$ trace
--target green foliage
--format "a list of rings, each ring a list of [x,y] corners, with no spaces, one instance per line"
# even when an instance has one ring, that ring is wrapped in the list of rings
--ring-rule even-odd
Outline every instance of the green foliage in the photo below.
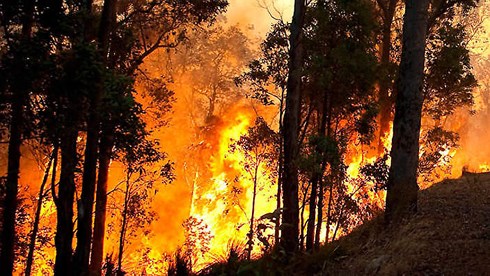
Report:
[[[238,85],[242,85],[249,84],[251,91],[246,95],[252,98],[259,100],[263,105],[271,105],[277,102],[282,102],[284,97],[284,92],[286,87],[288,67],[288,34],[289,25],[282,22],[277,22],[272,26],[265,39],[260,46],[261,56],[249,63],[247,71],[235,80]],[[269,84],[273,84],[275,92],[269,89]],[[277,91],[281,92],[278,96]]]
[[[452,131],[445,130],[441,127],[434,127],[422,134],[423,136],[421,139],[426,142],[420,147],[421,155],[419,159],[419,163],[418,172],[424,182],[429,183],[439,179],[442,175],[449,174],[451,169],[450,162],[452,157],[449,153],[458,147],[459,135]]]
[[[376,117],[378,114],[378,107],[373,104],[368,104],[358,120],[355,122],[356,126],[356,131],[360,137],[359,139],[362,144],[367,145],[374,139],[374,135],[377,127],[376,122]]]
[[[470,53],[467,48],[469,39],[463,24],[453,22],[457,16],[456,10],[451,10],[442,18],[430,36],[427,53],[426,78],[424,89],[424,95],[425,99],[422,113],[434,122],[432,126],[428,126],[422,131],[421,136],[422,145],[418,171],[423,181],[428,182],[439,180],[442,175],[450,172],[450,161],[452,156],[448,153],[458,148],[459,134],[445,128],[445,122],[457,110],[463,108],[471,108],[475,102],[473,92],[478,83],[472,72]],[[469,4],[462,1],[464,5]]]
[[[279,135],[269,127],[263,118],[258,117],[255,122],[254,126],[251,127],[246,134],[241,136],[238,141],[230,145],[230,152],[238,152],[242,153],[244,157],[244,161],[240,164],[248,174],[239,176],[252,181],[254,188],[254,193],[252,196],[255,201],[256,196],[264,189],[268,189],[270,185],[275,184],[276,176],[274,172],[277,165],[277,161],[279,157]],[[264,252],[272,246],[270,241],[273,237],[264,233],[269,228],[273,229],[275,225],[265,223],[259,219],[255,225],[250,225],[250,230],[248,234],[248,240],[249,251],[253,250],[253,246],[255,237],[262,243]],[[253,205],[250,216],[255,216],[256,211]],[[250,219],[257,220],[253,217]]]
[[[176,48],[176,51],[171,53],[170,57],[172,66],[168,74],[172,80],[180,81],[191,88],[191,101],[196,108],[201,118],[205,118],[204,124],[211,122],[214,116],[219,116],[226,109],[227,105],[240,99],[243,93],[243,91],[235,85],[234,78],[240,74],[251,58],[252,53],[250,41],[244,32],[237,26],[226,27],[224,23],[221,21],[215,25],[204,29],[194,30],[186,34],[186,39],[183,44]]]
[[[228,2],[224,0],[203,0],[193,1],[189,0],[149,1],[142,0],[134,1],[125,0],[119,3],[121,11],[126,11],[120,21],[120,29],[116,31],[116,41],[125,42],[121,44],[123,51],[116,51],[114,58],[117,62],[113,62],[131,74],[132,74],[147,56],[158,49],[167,48],[165,49],[173,48],[180,44],[186,36],[186,31],[194,25],[196,26],[214,22],[217,15],[225,11]]]
[[[327,157],[326,158],[327,162],[333,166],[337,167],[341,161],[341,154],[339,151],[339,146],[338,141],[331,137],[320,135],[313,135],[309,138],[307,146],[304,150],[306,154],[303,154],[300,163],[299,161],[300,169],[306,174],[311,175],[315,173],[322,173],[322,169],[321,165],[323,158]]]
[[[444,118],[452,114],[458,107],[471,106],[473,103],[473,96],[472,92],[478,83],[471,71],[472,69],[469,51],[467,48],[467,37],[464,26],[460,24],[453,24],[448,22],[442,24],[435,33],[431,35],[430,44],[428,48],[426,83],[425,88],[425,96],[424,113],[437,120]]]
[[[313,6],[307,13],[308,23],[305,30],[305,91],[306,103],[312,106],[320,118],[325,115],[330,123],[338,126],[335,134],[340,136],[336,138],[339,142],[345,139],[349,139],[356,131],[362,136],[362,142],[366,143],[372,137],[373,123],[376,113],[376,109],[373,105],[374,99],[374,87],[377,65],[373,37],[376,26],[373,16],[371,3],[367,1],[322,1]],[[321,120],[317,118],[316,125],[322,124]]]
[[[375,183],[374,190],[376,192],[379,190],[385,189],[388,181],[389,173],[389,167],[386,163],[389,157],[389,154],[385,154],[381,157],[377,158],[375,162],[371,164],[367,164],[360,169],[360,171],[363,177],[361,178],[365,181]]]

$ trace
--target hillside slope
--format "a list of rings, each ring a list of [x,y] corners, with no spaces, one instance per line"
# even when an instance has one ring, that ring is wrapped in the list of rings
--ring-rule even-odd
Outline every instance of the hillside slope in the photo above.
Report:
[[[370,222],[339,242],[328,254],[320,270],[315,271],[307,269],[306,274],[338,274],[425,275],[490,275],[490,174],[477,174],[467,173],[457,180],[447,180],[435,185],[428,189],[420,191],[418,214],[400,226],[386,231],[381,222],[377,221]]]
[[[447,180],[419,192],[419,211],[415,216],[396,226],[386,228],[381,216],[362,225],[347,236],[324,247],[318,253],[297,255],[293,260],[286,261],[280,254],[270,254],[252,262],[234,262],[235,258],[229,257],[227,261],[216,264],[200,274],[205,275],[486,275],[490,275],[490,173],[482,174],[467,173],[457,180]]]

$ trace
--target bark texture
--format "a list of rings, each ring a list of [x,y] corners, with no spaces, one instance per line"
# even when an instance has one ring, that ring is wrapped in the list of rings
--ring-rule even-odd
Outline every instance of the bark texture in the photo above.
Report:
[[[299,232],[299,214],[298,191],[298,172],[297,157],[299,150],[298,140],[299,120],[301,101],[301,85],[303,50],[302,42],[304,17],[305,11],[305,0],[295,0],[294,12],[291,27],[289,61],[289,73],[287,83],[287,89],[286,104],[284,122],[284,168],[283,175],[284,179],[283,184],[283,208],[281,244],[288,254],[299,250],[299,242],[298,238]]]
[[[388,223],[399,221],[417,211],[417,197],[418,193],[417,176],[421,115],[423,100],[423,93],[424,69],[429,0],[406,0],[406,9],[404,17],[402,57],[400,67],[398,86],[398,91],[395,109],[394,128],[391,156],[391,165],[387,188],[386,211],[386,219]]]

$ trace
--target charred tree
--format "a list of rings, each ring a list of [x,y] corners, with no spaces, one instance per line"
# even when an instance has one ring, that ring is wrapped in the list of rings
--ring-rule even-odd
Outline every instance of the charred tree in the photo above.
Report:
[[[395,109],[394,130],[391,154],[391,164],[387,186],[386,211],[385,216],[388,223],[399,221],[417,211],[417,197],[418,193],[417,172],[419,153],[419,142],[423,96],[424,68],[427,30],[428,24],[428,10],[429,0],[407,0],[404,18],[402,56],[400,67],[398,83],[398,91]]]
[[[291,26],[289,59],[289,70],[287,84],[287,91],[284,124],[284,148],[283,187],[283,207],[281,244],[288,253],[292,253],[299,250],[299,242],[298,238],[299,232],[299,213],[298,190],[298,172],[297,157],[299,152],[298,137],[299,121],[301,102],[301,86],[303,50],[302,40],[303,34],[303,28],[305,13],[305,0],[295,0],[294,12]]]

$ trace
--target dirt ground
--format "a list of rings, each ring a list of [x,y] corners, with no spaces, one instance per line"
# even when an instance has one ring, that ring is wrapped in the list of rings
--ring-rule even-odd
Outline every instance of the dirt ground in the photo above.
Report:
[[[362,275],[490,275],[490,173],[478,174],[466,173],[461,178],[454,180],[447,180],[421,191],[419,195],[419,210],[418,214],[399,227],[386,231],[379,222],[373,222],[369,225],[354,232],[351,236],[340,242],[339,247],[344,252],[337,257],[337,261],[329,264],[331,268],[317,274]]]

